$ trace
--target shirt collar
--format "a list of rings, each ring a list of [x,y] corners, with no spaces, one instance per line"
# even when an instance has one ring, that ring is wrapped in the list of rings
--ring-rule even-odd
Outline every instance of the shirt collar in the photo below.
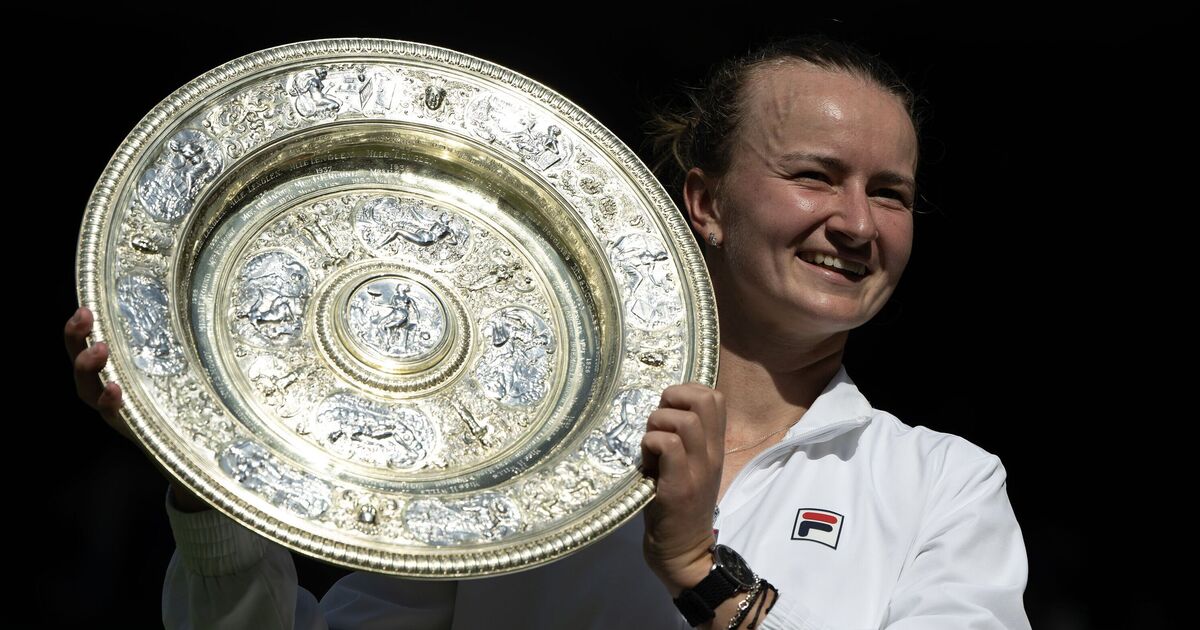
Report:
[[[850,378],[843,364],[798,423],[787,432],[782,442],[818,442],[827,440],[870,421],[874,411],[869,402]]]

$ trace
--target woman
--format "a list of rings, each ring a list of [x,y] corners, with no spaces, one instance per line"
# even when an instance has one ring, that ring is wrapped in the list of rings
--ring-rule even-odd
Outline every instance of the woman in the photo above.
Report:
[[[871,408],[841,364],[848,333],[878,313],[895,288],[911,252],[918,140],[911,95],[889,69],[855,48],[817,37],[773,44],[718,68],[686,112],[664,116],[657,142],[680,168],[682,199],[691,224],[703,241],[720,313],[720,375],[715,389],[692,383],[667,387],[642,439],[644,467],[658,479],[658,492],[644,516],[577,554],[542,568],[499,578],[433,584],[355,572],[337,583],[320,603],[298,586],[287,551],[239,527],[178,487],[167,508],[178,545],[163,588],[166,626],[498,628],[668,627],[857,628],[1028,628],[1021,600],[1028,572],[1023,541],[1005,491],[1005,471],[998,458],[958,437],[905,425],[891,414]],[[96,375],[108,355],[102,343],[83,351],[92,316],[82,309],[65,330],[80,393],[121,432],[119,387],[100,388]]]

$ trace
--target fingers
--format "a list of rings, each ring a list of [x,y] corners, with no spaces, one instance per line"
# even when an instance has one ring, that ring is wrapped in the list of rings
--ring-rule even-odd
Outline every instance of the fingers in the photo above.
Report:
[[[643,464],[648,475],[655,477],[658,481],[658,494],[692,487],[692,477],[682,440],[677,434],[661,431],[655,431],[646,433],[642,440]]]
[[[104,392],[104,388],[99,377],[99,373],[107,362],[109,354],[108,346],[104,343],[97,343],[91,347],[79,352],[74,360],[74,376],[78,396],[91,407],[97,408],[99,399]]]
[[[647,421],[647,432],[664,432],[676,435],[680,438],[681,445],[688,458],[690,464],[695,467],[703,467],[709,465],[712,453],[708,446],[705,428],[699,415],[694,412],[668,408],[660,408],[651,413]]]
[[[720,392],[708,386],[697,383],[687,383],[669,386],[662,392],[661,407],[690,411],[700,418],[706,444],[711,457],[719,453],[723,454],[726,415],[723,396]]]
[[[89,309],[80,307],[67,322],[64,329],[64,339],[69,358],[73,362],[80,353],[87,348],[86,337],[90,334],[93,323],[93,318]]]

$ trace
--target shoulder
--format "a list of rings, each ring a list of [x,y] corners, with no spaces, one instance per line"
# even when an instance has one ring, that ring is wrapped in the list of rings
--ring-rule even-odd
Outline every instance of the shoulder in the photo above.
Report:
[[[935,430],[924,426],[911,426],[887,411],[873,409],[873,418],[866,432],[875,448],[886,449],[896,457],[919,459],[921,467],[946,472],[968,467],[975,467],[999,464],[999,457],[965,438],[954,434]]]
[[[906,501],[916,500],[927,510],[942,510],[985,498],[1004,494],[1006,489],[1006,470],[998,456],[960,436],[922,426],[911,426],[887,411],[874,410],[872,421],[866,426],[859,444],[872,470],[872,477],[879,486],[886,486],[898,496],[904,496]]]

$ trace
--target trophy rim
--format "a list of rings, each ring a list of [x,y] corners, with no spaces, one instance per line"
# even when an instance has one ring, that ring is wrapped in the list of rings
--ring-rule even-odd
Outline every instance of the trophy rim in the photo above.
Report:
[[[687,274],[680,281],[692,301],[683,305],[695,322],[696,347],[690,373],[691,381],[714,386],[717,372],[717,311],[708,272],[687,223],[656,178],[631,149],[585,110],[545,85],[503,66],[457,51],[412,41],[371,38],[337,38],[302,41],[263,49],[231,60],[201,75],[168,95],[136,124],[107,163],[87,203],[76,253],[76,283],[78,302],[96,314],[90,344],[117,338],[105,306],[112,300],[104,283],[105,237],[121,191],[133,185],[133,170],[145,153],[159,146],[164,131],[226,86],[284,66],[364,57],[378,61],[417,61],[455,67],[512,89],[520,96],[533,99],[568,120],[619,166],[645,197],[647,205],[667,229],[658,233],[670,239],[671,250]],[[603,537],[636,515],[654,497],[655,481],[640,471],[610,494],[610,498],[583,520],[571,519],[567,525],[545,530],[530,540],[494,543],[487,549],[442,548],[424,553],[401,553],[345,543],[285,523],[225,489],[217,480],[189,463],[189,457],[155,420],[147,401],[128,394],[119,413],[146,451],[181,483],[229,518],[288,548],[344,568],[425,579],[454,579],[494,576],[533,568],[557,560]],[[116,382],[127,392],[133,366],[114,359],[100,373],[103,383]]]

